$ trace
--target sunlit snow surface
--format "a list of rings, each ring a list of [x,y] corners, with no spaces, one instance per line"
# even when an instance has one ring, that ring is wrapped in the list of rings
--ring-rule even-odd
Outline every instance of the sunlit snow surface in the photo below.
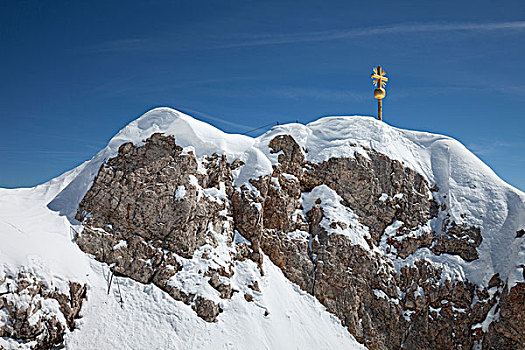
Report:
[[[398,129],[369,117],[333,117],[323,118],[307,125],[293,124],[278,126],[258,138],[228,134],[182,113],[168,108],[156,108],[124,127],[93,159],[49,182],[30,189],[0,189],[0,278],[23,267],[51,285],[65,290],[69,280],[89,283],[88,298],[84,305],[78,331],[66,334],[65,347],[73,349],[202,349],[352,349],[361,347],[340,324],[321,304],[286,280],[279,270],[265,258],[265,276],[259,276],[256,267],[249,262],[237,263],[233,284],[251,278],[260,280],[261,293],[255,293],[253,303],[246,302],[241,293],[236,293],[231,300],[222,301],[224,312],[219,315],[217,323],[204,323],[188,306],[174,300],[153,285],[144,285],[125,278],[118,278],[124,305],[119,304],[120,296],[116,287],[107,295],[107,266],[91,259],[73,243],[70,228],[78,204],[89,188],[102,162],[117,154],[119,146],[128,141],[138,145],[155,132],[174,135],[178,146],[192,148],[198,157],[218,153],[226,154],[229,160],[240,159],[247,164],[234,172],[235,184],[239,186],[250,178],[270,174],[277,157],[268,148],[269,141],[279,134],[291,134],[303,149],[308,160],[318,162],[334,157],[353,157],[355,152],[366,155],[365,147],[381,152],[422,174],[431,184],[439,187],[438,200],[447,205],[453,220],[481,227],[483,241],[478,250],[481,258],[469,263],[458,257],[445,254],[438,257],[424,247],[405,260],[394,259],[397,268],[422,258],[442,264],[446,274],[485,285],[496,271],[512,285],[523,280],[520,264],[525,263],[525,237],[516,238],[516,231],[525,228],[525,194],[506,184],[489,168],[457,141],[444,136]],[[331,215],[354,222],[354,229],[338,232],[347,236],[353,243],[366,247],[367,228],[358,223],[353,213],[337,203],[337,194],[327,188],[317,188],[318,194],[326,197]],[[419,230],[439,230],[442,218],[437,218]],[[316,199],[310,194],[303,194],[303,204],[307,206]],[[12,346],[0,337],[0,348]]]

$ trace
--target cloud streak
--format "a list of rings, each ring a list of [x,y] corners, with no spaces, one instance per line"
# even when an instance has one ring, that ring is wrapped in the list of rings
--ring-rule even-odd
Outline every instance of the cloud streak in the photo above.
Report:
[[[510,22],[464,23],[403,23],[384,26],[357,28],[353,28],[345,30],[320,31],[285,34],[271,34],[246,36],[242,38],[215,37],[206,39],[213,39],[214,45],[207,40],[200,43],[196,42],[189,44],[180,37],[158,37],[152,38],[142,37],[124,38],[106,42],[87,48],[83,48],[84,52],[109,54],[138,52],[161,53],[167,54],[169,53],[191,51],[207,49],[222,49],[276,45],[312,42],[321,42],[382,35],[435,33],[444,32],[463,32],[467,33],[509,31],[520,31],[525,30],[525,21],[508,21]],[[216,43],[223,40],[223,43]],[[195,47],[197,43],[199,47]]]
[[[279,98],[300,100],[301,99],[310,99],[334,101],[346,101],[350,100],[357,101],[365,101],[369,99],[370,95],[369,93],[351,91],[340,89],[309,88],[305,87],[279,87],[281,88],[276,88],[266,91],[266,95],[274,96]]]
[[[498,140],[491,141],[487,141],[479,143],[472,143],[467,145],[469,149],[477,155],[482,157],[486,157],[500,154],[505,153],[513,153],[515,160],[520,161],[525,161],[525,159],[519,155],[514,152],[517,149],[522,149],[524,144],[523,142],[510,142]]]
[[[398,24],[386,26],[361,28],[356,28],[347,30],[331,31],[322,31],[303,33],[276,35],[254,36],[249,40],[225,45],[220,48],[229,48],[251,46],[260,46],[299,43],[305,42],[328,41],[391,34],[399,34],[449,32],[475,32],[519,30],[525,30],[525,21],[515,21],[511,22],[471,23],[440,23],[418,24]]]

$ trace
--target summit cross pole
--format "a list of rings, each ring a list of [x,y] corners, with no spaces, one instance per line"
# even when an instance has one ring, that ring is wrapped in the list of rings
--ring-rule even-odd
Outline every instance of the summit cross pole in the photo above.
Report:
[[[378,119],[382,121],[382,99],[386,96],[386,92],[384,88],[388,79],[385,75],[387,73],[380,67],[382,66],[377,66],[377,68],[373,68],[373,72],[374,72],[371,76],[373,84],[376,88],[374,91],[374,96],[378,101]]]

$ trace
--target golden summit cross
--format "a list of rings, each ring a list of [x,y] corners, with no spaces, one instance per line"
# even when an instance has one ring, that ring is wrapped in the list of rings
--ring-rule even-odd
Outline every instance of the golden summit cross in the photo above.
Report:
[[[374,96],[378,101],[378,119],[382,121],[382,99],[386,96],[386,92],[384,88],[388,79],[385,75],[387,73],[379,66],[377,68],[373,68],[374,73],[370,76],[373,80],[373,85],[377,87],[374,91]]]

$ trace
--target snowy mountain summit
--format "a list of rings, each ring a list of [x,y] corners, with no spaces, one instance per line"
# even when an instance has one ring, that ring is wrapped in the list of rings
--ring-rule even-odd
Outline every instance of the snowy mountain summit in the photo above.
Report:
[[[369,117],[325,117],[307,125],[295,124],[279,125],[257,138],[228,134],[171,108],[156,108],[127,125],[93,159],[47,183],[28,189],[0,190],[0,349],[49,349],[62,345],[69,349],[454,349],[520,349],[525,341],[525,194],[503,182],[495,173],[457,141],[441,135],[398,129]]]

